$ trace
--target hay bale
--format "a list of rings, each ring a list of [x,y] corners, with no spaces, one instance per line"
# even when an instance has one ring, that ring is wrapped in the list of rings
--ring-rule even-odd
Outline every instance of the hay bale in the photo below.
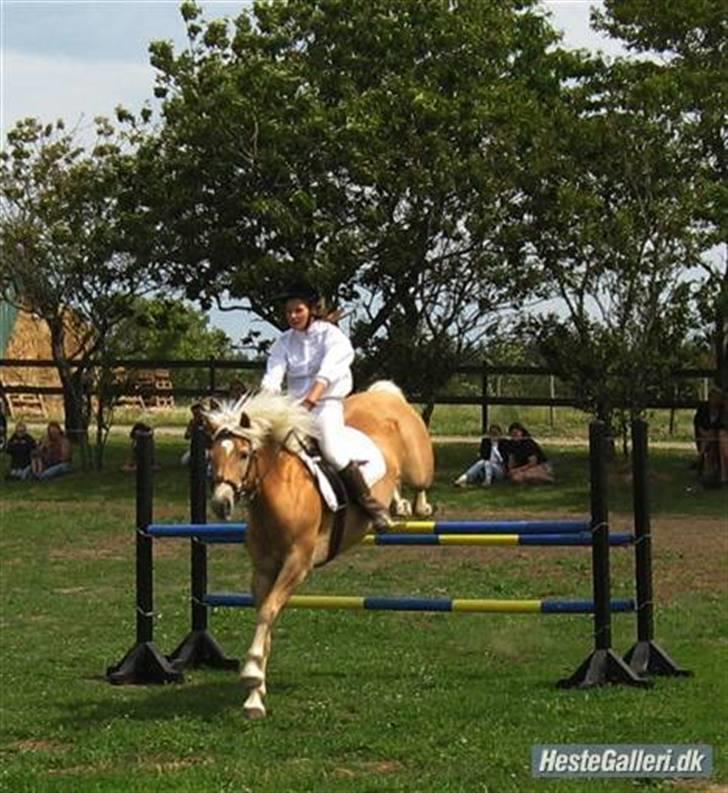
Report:
[[[50,330],[45,322],[29,312],[20,310],[17,315],[5,353],[7,359],[44,360],[52,360],[52,352]],[[56,415],[61,415],[63,410],[63,400],[61,396],[56,396],[25,394],[7,394],[6,398],[11,416],[15,419],[37,417],[46,418],[50,412]],[[40,386],[61,388],[61,381],[55,366],[43,367],[23,367],[13,366],[0,369],[0,386]],[[67,333],[66,354],[77,355],[81,340],[80,323],[70,312],[66,312],[67,320]]]

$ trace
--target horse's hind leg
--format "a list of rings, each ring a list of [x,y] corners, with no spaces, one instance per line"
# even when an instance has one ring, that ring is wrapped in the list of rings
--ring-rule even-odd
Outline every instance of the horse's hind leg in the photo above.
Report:
[[[246,662],[241,673],[241,678],[251,691],[244,705],[245,715],[249,718],[260,718],[265,716],[266,669],[271,647],[271,633],[274,622],[296,587],[306,578],[312,566],[313,547],[305,549],[294,547],[284,562],[268,592],[258,601],[256,629],[253,640],[246,656]]]
[[[433,513],[433,508],[427,499],[427,495],[425,490],[418,490],[415,497],[414,506],[414,512],[417,517],[430,517]]]
[[[391,510],[396,517],[410,517],[412,514],[412,508],[408,500],[403,497],[401,493],[401,483],[398,483],[393,492],[392,499]]]

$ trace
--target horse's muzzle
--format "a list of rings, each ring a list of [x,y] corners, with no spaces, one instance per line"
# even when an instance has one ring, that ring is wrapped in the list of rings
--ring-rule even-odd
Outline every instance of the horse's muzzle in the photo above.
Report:
[[[226,482],[221,482],[216,485],[213,491],[211,499],[211,506],[218,518],[226,521],[230,519],[234,508],[235,500],[235,492],[232,486]]]

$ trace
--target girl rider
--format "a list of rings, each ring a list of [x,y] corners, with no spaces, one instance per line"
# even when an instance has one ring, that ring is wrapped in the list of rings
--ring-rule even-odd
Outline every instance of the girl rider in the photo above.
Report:
[[[336,325],[321,318],[319,306],[321,297],[309,284],[295,283],[280,297],[285,300],[285,315],[290,328],[281,335],[272,346],[268,359],[266,373],[261,384],[263,390],[279,394],[285,376],[288,395],[301,401],[315,416],[319,432],[319,443],[322,455],[337,470],[351,499],[365,511],[372,521],[375,531],[384,531],[391,526],[388,509],[372,496],[357,464],[349,454],[344,433],[344,413],[343,400],[351,391],[353,383],[350,367],[354,357],[354,351],[348,338]]]

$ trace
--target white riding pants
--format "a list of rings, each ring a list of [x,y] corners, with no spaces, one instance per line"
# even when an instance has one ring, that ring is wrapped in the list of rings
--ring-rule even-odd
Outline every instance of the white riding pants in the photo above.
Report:
[[[344,430],[344,415],[343,400],[329,398],[319,402],[312,411],[317,423],[320,435],[319,444],[322,454],[334,467],[338,471],[346,467],[351,461],[351,456],[346,441]]]

